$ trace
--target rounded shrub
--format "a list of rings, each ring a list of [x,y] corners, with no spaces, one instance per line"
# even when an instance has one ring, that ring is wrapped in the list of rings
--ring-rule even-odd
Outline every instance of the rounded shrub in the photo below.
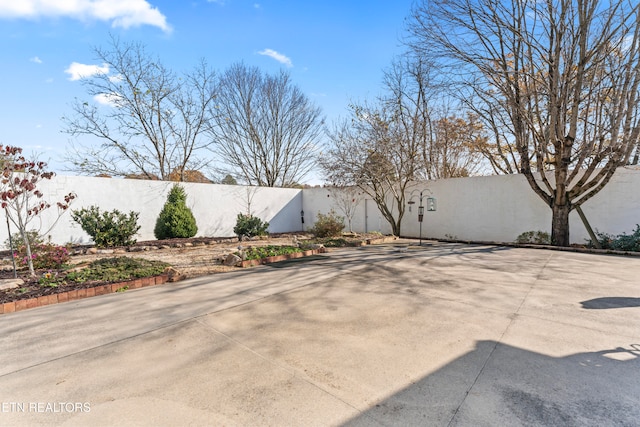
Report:
[[[139,217],[139,213],[132,211],[127,215],[117,210],[109,212],[105,211],[101,212],[98,206],[93,205],[88,208],[72,211],[72,219],[79,224],[84,231],[90,236],[98,247],[111,247],[132,245],[137,241],[133,238],[140,228],[137,222]]]
[[[176,184],[171,188],[166,202],[157,219],[154,230],[154,234],[157,239],[186,238],[195,236],[197,232],[197,224],[192,212],[186,205],[186,193],[183,187]]]
[[[250,237],[268,235],[267,230],[269,226],[269,223],[265,221],[264,222],[259,218],[255,216],[249,215],[240,214],[238,214],[236,224],[234,228],[234,232],[239,238],[246,237]]]
[[[331,210],[327,215],[318,212],[316,223],[314,225],[309,231],[316,237],[321,238],[341,236],[343,230],[345,226],[343,217],[336,215],[335,211]]]

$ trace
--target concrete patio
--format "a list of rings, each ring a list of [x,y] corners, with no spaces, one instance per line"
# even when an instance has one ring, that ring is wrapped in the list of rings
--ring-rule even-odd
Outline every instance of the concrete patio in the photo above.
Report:
[[[391,245],[337,250],[328,254],[295,261],[49,306],[0,316],[0,425],[110,426],[115,425],[399,425],[446,426],[549,425],[637,425],[640,418],[640,259],[544,250],[427,242],[423,247],[407,241]]]

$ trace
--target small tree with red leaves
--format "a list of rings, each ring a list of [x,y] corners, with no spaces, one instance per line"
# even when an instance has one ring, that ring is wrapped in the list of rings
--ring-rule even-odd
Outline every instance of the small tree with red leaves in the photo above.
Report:
[[[27,227],[31,221],[52,205],[43,199],[43,194],[38,188],[38,184],[45,179],[50,179],[56,174],[46,170],[47,163],[41,161],[27,160],[22,154],[22,149],[18,147],[0,145],[0,162],[2,173],[0,181],[0,205],[4,210],[7,217],[18,229],[25,247],[30,275],[35,276],[31,248],[27,233]],[[64,196],[64,201],[57,202],[58,216],[51,226],[44,234],[50,231],[75,197],[72,192]]]

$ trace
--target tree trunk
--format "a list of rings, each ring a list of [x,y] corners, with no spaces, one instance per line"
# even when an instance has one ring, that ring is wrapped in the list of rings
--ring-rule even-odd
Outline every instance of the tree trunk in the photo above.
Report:
[[[27,233],[25,230],[26,227],[20,219],[19,221],[19,227],[20,227],[19,231],[25,246],[27,264],[29,269],[30,276],[34,277],[36,276],[34,268],[31,248]]]
[[[552,237],[551,235],[552,244],[556,246],[570,246],[569,225],[570,204],[566,203],[562,205],[553,204],[552,209]]]
[[[398,221],[394,221],[391,223],[392,227],[392,232],[394,236],[400,236],[401,224],[401,219],[398,219]]]

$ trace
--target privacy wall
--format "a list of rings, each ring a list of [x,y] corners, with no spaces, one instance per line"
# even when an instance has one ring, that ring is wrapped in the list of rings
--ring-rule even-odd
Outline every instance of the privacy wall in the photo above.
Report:
[[[419,237],[418,207],[420,203],[420,192],[426,207],[428,196],[436,199],[436,210],[431,212],[425,210],[422,226],[422,236],[426,238],[453,239],[479,241],[512,242],[520,234],[528,230],[551,232],[551,209],[533,192],[523,175],[508,175],[438,180],[415,184],[407,193],[407,208],[402,223],[402,235],[408,237]],[[619,168],[607,187],[581,206],[593,229],[612,234],[630,233],[640,221],[640,168]],[[334,192],[329,189],[304,189],[303,199],[304,209],[310,224],[318,212],[326,213],[331,209],[344,216]],[[373,200],[365,198],[358,203],[353,220],[354,231],[379,231],[385,234],[390,233],[390,228],[377,209]],[[572,243],[583,243],[590,237],[575,210],[570,216],[570,234]]]
[[[432,181],[416,187],[423,191],[423,196],[432,195],[437,199],[437,211],[424,213],[423,235],[438,238],[450,238],[467,240],[508,242],[514,241],[519,234],[526,231],[536,230],[551,232],[551,209],[530,187],[523,175],[509,175]],[[582,209],[593,229],[612,234],[630,233],[640,221],[640,169],[620,168],[606,187],[583,205]],[[570,214],[570,237],[572,243],[585,243],[589,236],[576,211]],[[412,218],[408,218],[403,232],[414,237],[420,232],[415,212]]]
[[[418,208],[421,192],[425,207],[428,196],[436,199],[436,210],[432,212],[425,211],[422,232],[422,238],[455,239],[481,241],[512,242],[522,232],[533,230],[550,231],[551,210],[530,188],[522,175],[510,175],[429,181],[415,184],[407,193],[406,213],[402,223],[402,236],[419,238]],[[265,188],[191,183],[182,183],[188,195],[186,204],[192,209],[198,225],[198,236],[223,237],[232,236],[237,214],[251,212],[270,223],[269,231],[273,233],[307,230],[314,224],[318,213],[328,214],[332,209],[339,215],[344,216],[345,198],[333,189],[326,188],[298,189]],[[167,182],[104,178],[58,176],[42,184],[43,192],[53,205],[71,190],[77,194],[72,210],[97,205],[102,210],[136,211],[140,213],[138,240],[152,240],[155,222],[173,183]],[[583,209],[593,228],[611,234],[630,233],[640,221],[640,168],[621,168],[616,173],[611,182],[597,195],[583,205]],[[352,220],[352,229],[357,232],[379,232],[389,234],[390,228],[371,199],[357,192],[348,196],[355,207]],[[90,243],[90,239],[67,212],[48,234],[55,243]],[[578,215],[574,211],[570,218],[572,243],[584,243],[588,235]],[[35,221],[32,228],[45,232],[55,218],[55,206],[42,216],[42,223]],[[0,243],[7,240],[7,228],[3,225],[0,229]],[[18,231],[12,226],[12,232]]]
[[[187,193],[187,204],[192,210],[198,226],[198,236],[232,237],[237,214],[250,212],[269,222],[271,232],[283,232],[299,230],[300,212],[302,200],[301,189],[281,189],[190,183],[181,183]],[[156,220],[165,202],[171,186],[175,184],[171,182],[140,180],[67,176],[56,176],[52,180],[43,182],[41,188],[52,207],[44,213],[41,223],[36,220],[33,224],[35,229],[39,229],[44,233],[55,218],[55,202],[62,199],[68,192],[74,192],[77,196],[70,210],[96,205],[103,211],[119,210],[123,212],[135,211],[140,213],[139,222],[141,228],[137,237],[138,241],[155,239],[153,232]],[[66,212],[49,233],[53,242],[60,243],[90,243],[90,238],[71,218],[70,212]],[[0,242],[5,242],[7,238],[6,226],[0,226]],[[18,231],[12,226],[12,233]]]

